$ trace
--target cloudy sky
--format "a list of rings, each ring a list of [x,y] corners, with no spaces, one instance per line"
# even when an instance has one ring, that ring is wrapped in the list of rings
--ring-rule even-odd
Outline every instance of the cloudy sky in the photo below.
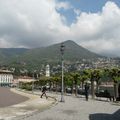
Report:
[[[54,43],[58,43],[67,40],[72,40],[86,48],[94,52],[99,53],[114,55],[120,56],[120,0],[110,0],[112,1],[106,0],[0,0],[0,48],[21,47],[33,48],[50,45]]]

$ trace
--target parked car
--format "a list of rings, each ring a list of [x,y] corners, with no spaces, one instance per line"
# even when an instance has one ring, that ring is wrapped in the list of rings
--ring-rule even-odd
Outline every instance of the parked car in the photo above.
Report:
[[[81,88],[78,88],[77,93],[80,95],[85,95],[85,90]]]

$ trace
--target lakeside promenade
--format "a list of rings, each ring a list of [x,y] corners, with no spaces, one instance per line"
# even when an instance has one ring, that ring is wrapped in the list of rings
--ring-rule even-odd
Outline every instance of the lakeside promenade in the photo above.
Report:
[[[85,98],[80,96],[79,97],[71,96],[64,96],[65,98],[65,102],[59,102],[61,97],[61,95],[59,94],[51,93],[47,93],[47,95],[54,97],[57,99],[57,104],[51,107],[50,108],[43,111],[38,112],[29,116],[23,118],[13,119],[16,120],[120,120],[120,104],[112,103],[114,102],[108,102],[105,98],[103,101],[93,100],[89,99],[89,101],[85,101]],[[41,94],[38,92],[33,92],[36,94]]]
[[[39,95],[41,94],[40,91],[36,91],[35,90],[34,95],[30,94],[22,93],[24,92],[16,91],[20,93],[19,94],[29,97],[29,100],[25,102],[15,105],[3,108],[4,109],[0,108],[0,114],[1,116],[3,111],[4,112],[4,116],[0,118],[0,120],[120,120],[120,104],[115,103],[104,100],[103,101],[93,100],[89,99],[89,101],[85,101],[85,98],[80,96],[79,97],[71,96],[64,96],[65,100],[65,102],[59,102],[61,97],[61,95],[59,94],[51,93],[47,92],[47,95],[50,96],[55,97],[57,101],[58,102],[55,102],[49,97],[46,101],[46,98],[44,97],[41,99]],[[7,113],[9,110],[10,114],[5,116],[5,112]],[[17,113],[16,114],[11,114],[12,111]],[[52,103],[56,103],[55,104],[51,106]],[[13,90],[13,92],[17,92],[15,91]],[[5,110],[6,108],[6,112]],[[42,105],[44,106],[41,106]]]
[[[2,107],[6,107],[12,105],[20,103],[28,100],[29,98],[15,93],[11,91],[10,90],[8,87],[0,87],[0,109]]]
[[[15,120],[19,118],[23,118],[32,114],[34,114],[38,111],[39,111],[49,108],[53,103],[54,105],[55,100],[51,98],[47,99],[48,100],[44,99],[41,99],[39,96],[39,95],[32,94],[31,92],[27,92],[14,89],[4,88],[0,88],[1,91],[0,92],[1,96],[0,94],[0,120],[11,120],[15,119]]]

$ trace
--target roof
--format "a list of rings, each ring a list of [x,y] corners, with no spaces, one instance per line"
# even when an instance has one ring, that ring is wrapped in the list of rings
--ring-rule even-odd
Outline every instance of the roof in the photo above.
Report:
[[[14,72],[7,70],[0,70],[0,73],[4,73],[11,74]]]
[[[25,76],[20,76],[19,78],[18,76],[18,81],[21,82],[26,82],[24,83],[29,82],[37,81],[31,77]]]

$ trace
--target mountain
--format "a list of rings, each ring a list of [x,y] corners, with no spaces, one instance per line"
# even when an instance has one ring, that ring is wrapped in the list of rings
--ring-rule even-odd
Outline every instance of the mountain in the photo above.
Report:
[[[1,63],[5,64],[11,61],[11,60],[16,58],[27,51],[28,50],[30,49],[22,48],[0,48],[0,63],[3,64]]]
[[[61,42],[60,44],[56,44],[46,47],[44,47],[32,49],[26,52],[21,56],[20,56],[19,60],[24,62],[27,63],[33,64],[33,62],[38,64],[42,63],[43,64],[48,64],[48,63],[52,64],[53,62],[55,63],[59,63],[61,60],[61,54],[60,50]],[[74,62],[84,58],[88,59],[92,59],[100,57],[100,55],[94,53],[89,51],[86,49],[80,46],[74,42],[70,40],[64,42],[65,47],[64,54],[64,60],[66,61],[70,61]]]
[[[3,56],[1,57],[0,58],[0,62],[2,57],[7,59],[11,65],[18,64],[26,65],[27,66],[38,67],[42,64],[50,64],[59,63],[61,60],[61,54],[60,49],[61,43],[57,44],[56,44],[46,47],[44,47],[32,49],[18,49],[20,48],[12,49],[4,49],[0,50],[0,56]],[[72,62],[77,61],[84,58],[89,59],[97,58],[101,56],[99,55],[94,53],[80,46],[74,42],[70,40],[63,42],[64,46],[65,46],[64,55],[64,60],[66,61],[70,61]],[[9,56],[11,57],[8,57]]]
[[[27,51],[29,49],[23,48],[0,48],[0,53],[4,54],[3,55],[8,57],[17,56]]]
[[[70,40],[69,40],[65,42],[64,43],[65,47],[66,45],[65,50],[65,58],[68,60],[79,60],[84,58],[87,59],[97,58],[101,56],[97,54],[89,51],[89,50],[86,49],[81,46],[80,46],[74,42]]]

